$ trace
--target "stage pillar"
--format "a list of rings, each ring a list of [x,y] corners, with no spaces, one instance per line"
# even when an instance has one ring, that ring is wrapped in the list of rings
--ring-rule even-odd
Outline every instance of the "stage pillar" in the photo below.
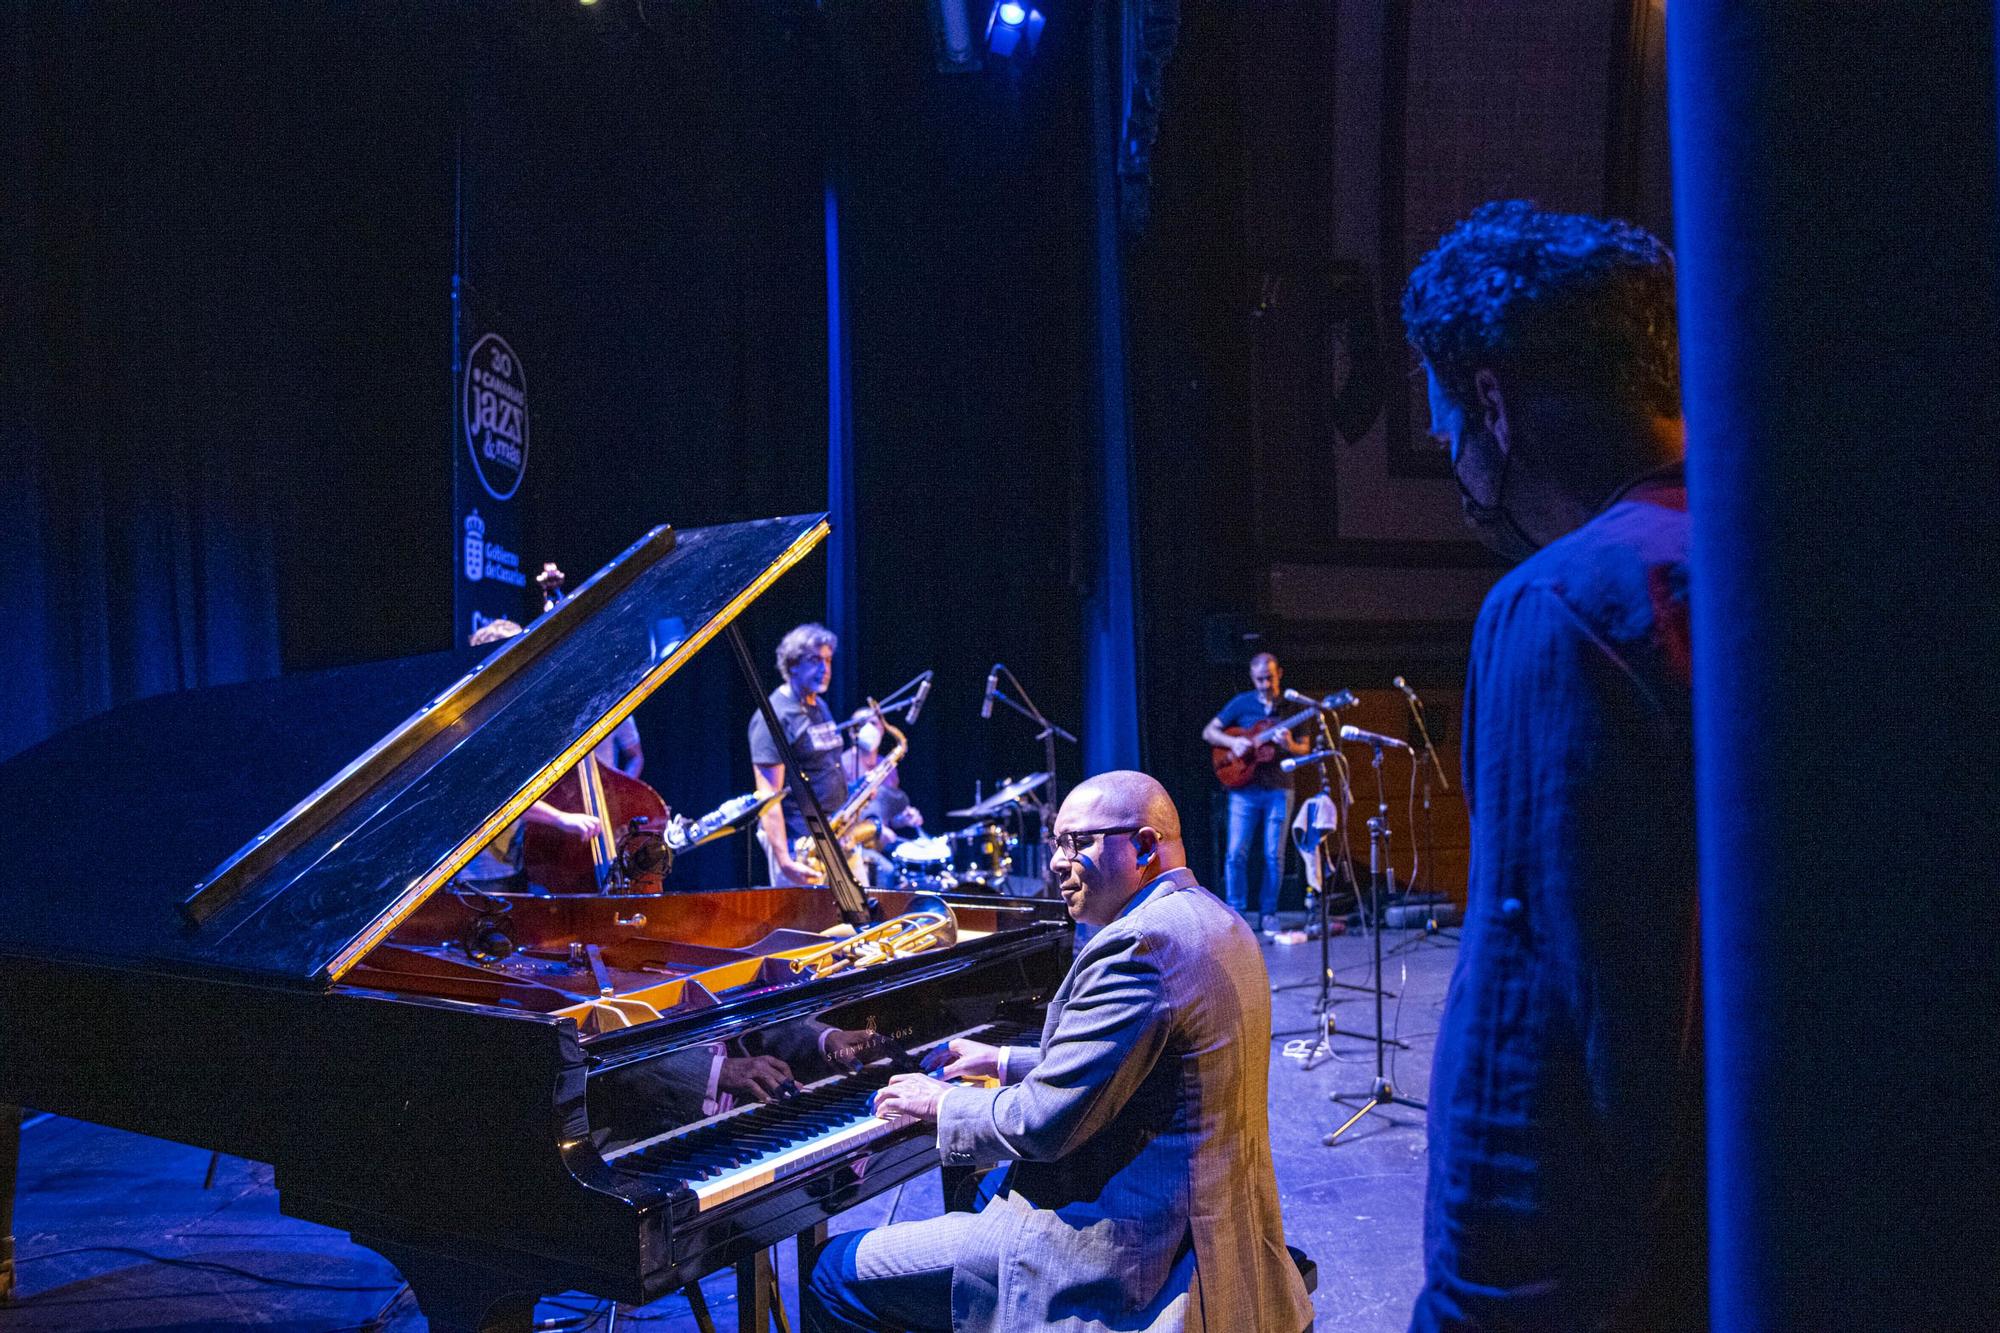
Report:
[[[1697,761],[1709,1081],[1712,1309],[1717,1330],[1983,1327],[1995,1311],[1997,1066],[1995,836],[2000,810],[1993,741],[2000,700],[1992,645],[2000,640],[2000,310],[1996,310],[1995,10],[1987,3],[1745,5],[1734,0],[1675,0],[1668,35],[1682,338],[1692,500]]]
[[[1093,215],[1093,356],[1095,412],[1083,470],[1088,498],[1081,530],[1094,544],[1079,554],[1089,559],[1084,602],[1084,724],[1080,736],[1085,774],[1143,766],[1140,701],[1143,685],[1136,548],[1138,507],[1127,394],[1123,244],[1117,166],[1124,113],[1123,4],[1103,3],[1090,6]]]
[[[827,543],[827,624],[840,641],[836,658],[832,697],[861,703],[860,615],[858,570],[859,548],[847,315],[842,264],[841,203],[837,169],[829,167],[823,193],[825,247],[828,410],[828,445],[827,504],[831,530]]]

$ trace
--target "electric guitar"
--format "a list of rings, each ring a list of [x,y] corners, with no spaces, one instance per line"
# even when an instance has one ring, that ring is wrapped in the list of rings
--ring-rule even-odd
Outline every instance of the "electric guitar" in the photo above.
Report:
[[[1279,730],[1288,730],[1310,721],[1319,710],[1309,707],[1289,717],[1269,717],[1248,728],[1230,727],[1224,729],[1227,735],[1248,737],[1258,741],[1239,758],[1227,747],[1211,746],[1212,766],[1217,778],[1225,788],[1238,789],[1251,784],[1261,766],[1278,761],[1278,744],[1273,740],[1256,740]]]

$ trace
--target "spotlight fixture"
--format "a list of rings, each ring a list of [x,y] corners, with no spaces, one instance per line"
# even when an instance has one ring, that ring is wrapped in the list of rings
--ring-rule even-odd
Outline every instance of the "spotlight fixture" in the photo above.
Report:
[[[989,14],[986,34],[988,54],[996,60],[1032,58],[1046,20],[1040,11],[1022,0],[997,0]]]

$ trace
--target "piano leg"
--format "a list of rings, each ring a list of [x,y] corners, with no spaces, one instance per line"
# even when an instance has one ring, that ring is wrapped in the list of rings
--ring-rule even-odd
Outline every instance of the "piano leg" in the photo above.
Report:
[[[769,1250],[761,1249],[736,1264],[739,1333],[767,1333],[771,1323],[772,1295],[778,1285]]]
[[[682,1290],[687,1299],[699,1333],[718,1333],[706,1302],[705,1297],[698,1282],[691,1282]]]
[[[824,1220],[797,1235],[796,1242],[798,1283],[801,1293],[810,1277],[819,1252],[825,1247],[828,1237],[828,1225]]]
[[[400,1271],[433,1333],[531,1333],[539,1291],[520,1287],[517,1281],[504,1273],[454,1260],[386,1239],[356,1235],[353,1239],[379,1253]]]
[[[15,1276],[13,1218],[18,1167],[18,1153],[22,1111],[20,1107],[0,1103],[0,1307],[11,1302]]]

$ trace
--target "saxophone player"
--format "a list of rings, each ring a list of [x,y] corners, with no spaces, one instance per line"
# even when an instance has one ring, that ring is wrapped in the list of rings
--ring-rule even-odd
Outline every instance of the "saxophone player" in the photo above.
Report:
[[[902,790],[899,772],[892,770],[877,787],[868,812],[879,828],[878,845],[889,848],[906,838],[923,836],[923,815]],[[875,711],[865,706],[852,712],[849,723],[856,743],[843,755],[843,772],[850,792],[886,761],[881,751],[886,735]]]

